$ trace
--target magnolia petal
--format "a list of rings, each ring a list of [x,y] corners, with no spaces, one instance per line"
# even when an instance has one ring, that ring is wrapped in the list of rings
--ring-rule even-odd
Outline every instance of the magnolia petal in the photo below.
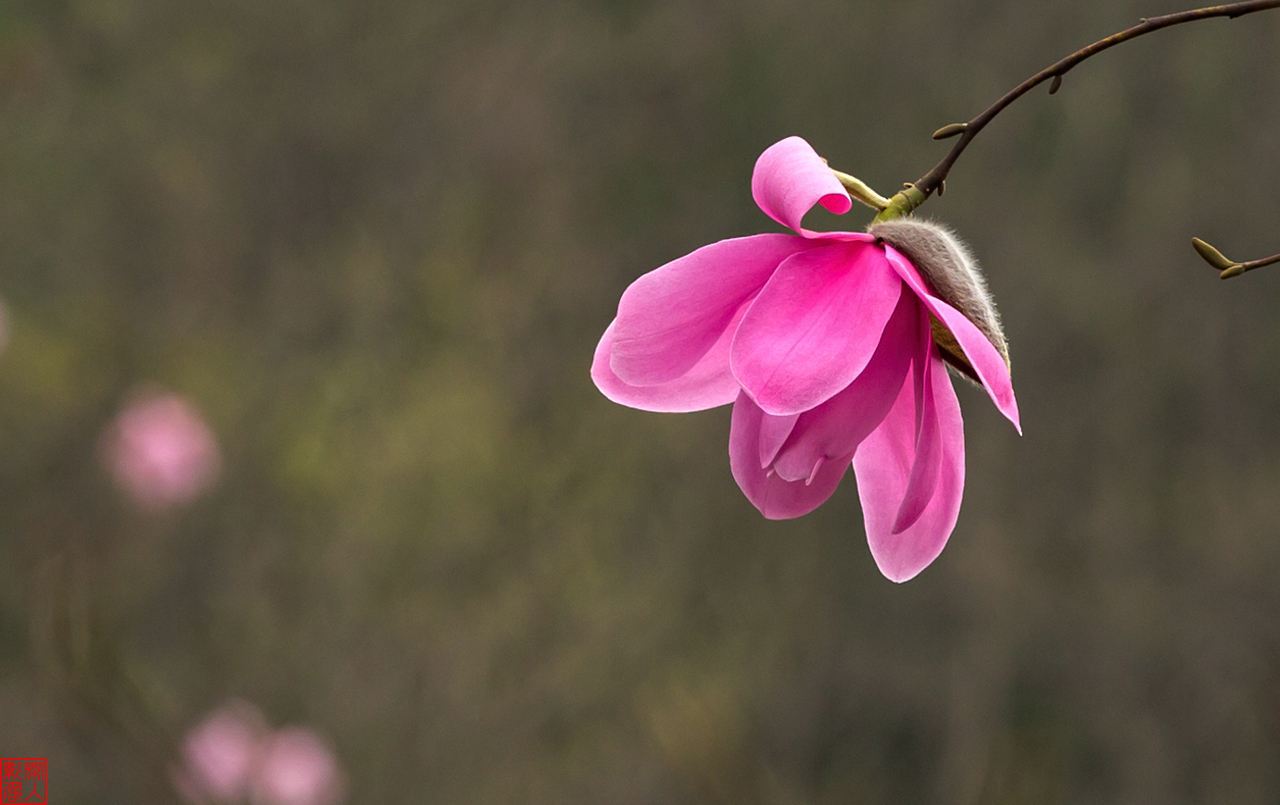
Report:
[[[781,234],[765,234],[715,242],[637,278],[622,295],[615,323],[611,367],[616,376],[631,386],[658,385],[684,376],[720,338],[736,311],[762,287],[783,260],[812,245],[800,237]]]
[[[867,243],[835,243],[797,253],[783,262],[750,306],[735,337],[731,352],[731,370],[756,403],[767,413],[782,416],[805,412],[828,400],[847,387],[864,370],[874,351],[904,289],[878,247]]]
[[[1019,413],[1008,366],[999,351],[977,327],[955,308],[932,293],[915,267],[895,247],[885,244],[885,253],[894,270],[921,300],[934,316],[948,328],[978,375],[979,379],[1000,412],[1021,432]]]
[[[904,531],[918,520],[933,496],[939,474],[943,448],[937,407],[932,386],[935,381],[930,368],[937,355],[929,326],[926,321],[916,337],[921,358],[913,363],[913,388],[915,392],[915,455],[903,498],[892,527],[893,534]]]
[[[817,236],[801,227],[803,218],[815,205],[820,204],[829,211],[838,215],[846,214],[853,206],[850,197],[826,163],[805,140],[797,136],[790,136],[767,148],[757,160],[752,177],[752,194],[760,209],[779,223],[806,237]]]
[[[912,358],[920,348],[919,333],[924,323],[924,314],[913,294],[903,293],[884,331],[875,352],[865,368],[849,386],[825,403],[800,415],[785,444],[773,460],[773,468],[782,479],[797,480],[805,478],[817,461],[853,453],[861,442],[879,425],[894,403],[912,364]]]
[[[731,403],[737,398],[740,388],[728,367],[728,358],[733,332],[733,328],[726,328],[719,339],[703,357],[682,376],[662,384],[647,386],[631,386],[615,374],[610,365],[610,358],[614,345],[615,321],[607,328],[595,351],[591,374],[594,383],[605,397],[619,404],[645,411],[676,413],[704,410]],[[744,306],[735,320],[746,310]]]
[[[771,466],[792,433],[801,415],[777,416],[763,414],[760,430],[759,442],[760,454],[760,467],[767,469]]]
[[[731,470],[735,480],[748,499],[766,518],[774,520],[798,518],[815,510],[833,494],[850,465],[851,456],[841,456],[814,466],[805,480],[788,482],[770,470],[761,467],[760,433],[767,414],[744,393],[738,397],[733,410],[729,447]]]
[[[941,553],[957,521],[964,487],[964,447],[963,424],[958,401],[942,360],[934,355],[927,362],[930,398],[938,423],[940,450],[938,473],[932,494],[918,517],[905,529],[895,531],[894,526],[911,483],[912,469],[917,460],[917,404],[915,383],[904,384],[892,409],[879,428],[864,440],[853,460],[868,541],[873,557],[882,573],[893,582],[904,582],[916,576]]]

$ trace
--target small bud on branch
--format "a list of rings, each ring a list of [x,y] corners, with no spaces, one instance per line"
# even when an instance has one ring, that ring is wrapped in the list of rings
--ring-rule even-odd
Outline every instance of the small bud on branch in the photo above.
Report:
[[[1220,272],[1219,277],[1224,280],[1239,276],[1254,269],[1280,263],[1280,254],[1247,262],[1234,261],[1227,257],[1217,248],[1200,238],[1192,238],[1193,246],[1203,259],[1214,268]]]
[[[952,123],[937,129],[932,135],[932,139],[937,140],[947,139],[964,133],[968,127],[968,123]]]

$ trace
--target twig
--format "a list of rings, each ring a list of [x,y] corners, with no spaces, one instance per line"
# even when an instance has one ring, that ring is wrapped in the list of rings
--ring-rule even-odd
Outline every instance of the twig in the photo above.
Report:
[[[1153,32],[1178,25],[1206,19],[1224,17],[1232,19],[1256,12],[1280,8],[1280,0],[1250,0],[1246,1],[1212,6],[1157,17],[1145,18],[1138,24],[1107,37],[1075,52],[1035,74],[1015,87],[978,115],[967,122],[950,124],[935,132],[934,137],[940,139],[959,135],[959,139],[941,161],[908,188],[918,192],[919,199],[915,206],[940,189],[955,163],[975,137],[1008,106],[1043,82],[1052,80],[1051,93],[1055,93],[1060,87],[1063,76],[1080,63],[1101,52],[1128,41]]]
[[[1235,261],[1228,258],[1218,249],[1200,238],[1192,238],[1193,246],[1203,259],[1218,271],[1221,279],[1228,279],[1239,276],[1254,269],[1280,263],[1280,254],[1246,262]]]

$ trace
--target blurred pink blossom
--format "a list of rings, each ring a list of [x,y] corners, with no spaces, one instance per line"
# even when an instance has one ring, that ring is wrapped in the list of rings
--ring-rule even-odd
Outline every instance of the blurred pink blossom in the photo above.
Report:
[[[180,396],[169,393],[153,393],[134,399],[119,415],[105,438],[105,460],[118,485],[140,505],[152,509],[161,509],[190,502],[207,489],[216,478],[220,467],[220,457],[215,437],[196,409]]]
[[[259,750],[266,734],[265,722],[257,709],[243,702],[233,702],[217,710],[190,732],[184,742],[182,754],[185,765],[185,772],[178,783],[190,799],[197,801],[208,795],[224,801],[242,797],[247,791]]]
[[[294,727],[271,731],[259,711],[248,703],[233,701],[219,708],[189,732],[182,746],[182,767],[174,773],[175,784],[182,797],[191,802],[250,802],[256,805],[337,805],[345,794],[345,780],[332,749],[326,741],[310,730]]]
[[[310,731],[298,728],[281,729],[267,740],[260,755],[253,801],[262,805],[331,805],[341,799],[343,787],[342,776],[332,751],[326,742]]]

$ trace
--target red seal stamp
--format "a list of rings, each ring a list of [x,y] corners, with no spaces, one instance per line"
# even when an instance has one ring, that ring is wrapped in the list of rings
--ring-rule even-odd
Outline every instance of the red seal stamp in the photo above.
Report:
[[[47,803],[48,758],[0,758],[0,805],[43,805]]]

